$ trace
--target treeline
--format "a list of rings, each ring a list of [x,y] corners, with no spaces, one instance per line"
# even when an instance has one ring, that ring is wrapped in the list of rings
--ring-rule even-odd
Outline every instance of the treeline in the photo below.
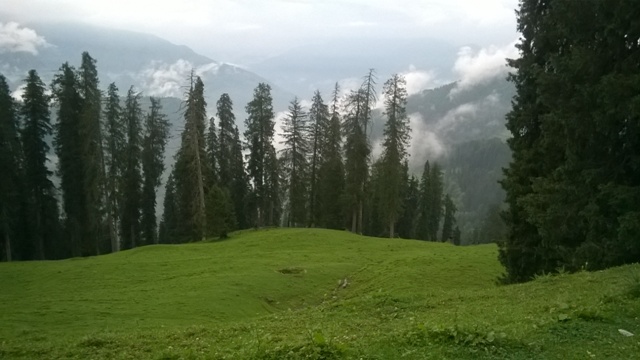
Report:
[[[442,171],[438,165],[426,163],[421,179],[408,175],[407,150],[410,131],[406,109],[406,82],[401,76],[395,75],[384,84],[384,114],[386,118],[382,155],[372,163],[369,135],[373,108],[377,100],[374,71],[370,71],[359,88],[341,97],[337,83],[328,104],[316,90],[309,109],[305,109],[297,98],[292,100],[282,124],[279,151],[274,144],[276,131],[270,86],[261,82],[254,91],[253,98],[246,106],[245,130],[241,139],[234,114],[232,99],[224,93],[216,103],[216,118],[207,116],[203,82],[197,76],[191,79],[185,110],[185,127],[180,148],[167,185],[159,238],[161,243],[177,243],[200,240],[209,237],[226,237],[231,230],[270,226],[317,227],[336,229],[347,229],[360,234],[448,241],[459,243],[460,233],[455,220],[456,207],[449,196],[443,194]]]
[[[509,208],[504,214],[509,230],[507,240],[500,246],[500,258],[508,272],[505,281],[525,281],[539,274],[559,270],[597,269],[638,261],[640,256],[640,63],[640,28],[637,21],[640,15],[640,3],[633,0],[616,1],[552,1],[522,0],[518,13],[518,29],[523,34],[519,43],[520,58],[509,62],[517,71],[510,76],[517,89],[513,110],[507,115],[507,125],[512,134],[509,144],[514,156],[502,184],[506,191]]]
[[[460,233],[455,221],[456,207],[449,196],[443,194],[442,170],[438,164],[426,162],[421,178],[408,174],[407,149],[410,131],[406,108],[406,82],[396,74],[383,85],[385,125],[382,155],[377,159],[371,159],[370,134],[373,108],[378,99],[375,89],[376,79],[372,69],[365,77],[361,87],[341,97],[337,83],[328,105],[317,91],[308,110],[294,98],[282,126],[282,146],[277,151],[274,143],[275,119],[269,85],[260,83],[254,91],[253,99],[245,106],[247,116],[242,136],[237,126],[231,98],[224,93],[216,103],[216,117],[208,117],[203,80],[191,74],[183,105],[184,126],[178,151],[166,185],[163,215],[158,229],[156,215],[156,196],[165,167],[164,155],[169,133],[169,124],[158,99],[151,98],[151,105],[145,112],[140,106],[141,95],[131,88],[122,100],[115,84],[109,84],[106,93],[100,91],[95,59],[85,52],[79,69],[63,63],[48,89],[34,69],[28,73],[21,101],[15,101],[4,77],[0,74],[0,165],[4,173],[0,183],[0,233],[2,237],[2,260],[50,259],[101,254],[156,243],[179,243],[226,236],[231,230],[270,226],[301,226],[346,229],[362,234],[459,243]],[[55,175],[50,165],[56,165]]]
[[[152,98],[150,107],[145,115],[140,104],[141,95],[130,88],[122,105],[115,83],[109,85],[106,95],[100,91],[95,59],[85,52],[78,70],[67,63],[62,65],[48,89],[35,70],[29,71],[20,103],[13,99],[5,77],[0,74],[0,164],[3,174],[0,178],[0,233],[2,237],[2,258],[6,260],[53,259],[101,254],[157,242],[156,195],[164,168],[164,154],[170,128],[159,100]],[[49,165],[56,164],[55,177]],[[52,179],[59,181],[59,185],[55,187]],[[52,111],[57,121],[52,123]],[[52,142],[54,152],[49,151]]]

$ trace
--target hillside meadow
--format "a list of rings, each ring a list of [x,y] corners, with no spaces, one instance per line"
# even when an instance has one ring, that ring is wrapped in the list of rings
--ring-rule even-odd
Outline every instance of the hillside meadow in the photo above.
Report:
[[[54,261],[0,263],[0,359],[440,359],[634,359],[640,354],[640,266],[636,264],[602,271],[544,276],[525,284],[504,286],[496,283],[503,270],[498,261],[496,245],[462,247],[410,240],[369,238],[341,231],[313,229],[269,229],[236,233],[228,240],[176,245],[154,245],[102,256]]]

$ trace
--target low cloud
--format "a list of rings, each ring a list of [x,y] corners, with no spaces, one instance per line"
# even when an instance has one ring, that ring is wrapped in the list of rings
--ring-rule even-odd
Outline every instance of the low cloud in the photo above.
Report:
[[[38,55],[38,49],[49,45],[43,37],[37,34],[35,30],[25,27],[21,27],[17,22],[12,22],[4,23],[0,22],[0,53],[11,52],[11,53],[20,52],[26,52],[34,55]]]
[[[436,82],[436,75],[433,71],[421,70],[415,68],[415,66],[411,65],[408,71],[401,73],[404,77],[406,81],[406,86],[407,92],[409,96],[420,92],[425,89],[432,88],[437,85]]]
[[[409,156],[409,169],[419,169],[423,167],[426,160],[439,158],[441,156],[445,153],[445,147],[435,129],[430,127],[424,120],[419,113],[411,113],[409,117],[411,129],[411,137],[408,149]]]
[[[462,47],[458,53],[458,57],[454,65],[453,70],[460,79],[456,87],[452,90],[450,95],[454,96],[457,92],[471,88],[475,85],[486,83],[498,77],[504,77],[508,73],[507,58],[518,58],[518,52],[515,46],[516,42],[513,42],[503,47],[497,47],[493,46],[475,51],[468,47]]]
[[[214,62],[197,67],[187,60],[180,59],[171,65],[163,62],[151,62],[137,77],[145,94],[152,96],[169,97],[176,97],[180,98],[184,95],[190,74],[192,69],[197,76],[202,76],[208,74],[216,74],[221,64]]]

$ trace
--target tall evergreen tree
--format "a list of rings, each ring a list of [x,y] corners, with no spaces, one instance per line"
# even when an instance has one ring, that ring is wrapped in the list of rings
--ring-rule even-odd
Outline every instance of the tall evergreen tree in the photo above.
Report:
[[[17,228],[16,213],[20,206],[20,193],[19,189],[23,179],[21,165],[21,151],[18,132],[17,111],[15,103],[11,95],[10,90],[5,77],[0,73],[0,168],[3,169],[3,174],[0,178],[0,230],[2,246],[3,258],[7,261],[12,261],[16,239],[18,232]]]
[[[242,144],[237,126],[235,125],[233,135],[233,143],[230,145],[232,150],[231,155],[232,157],[229,164],[231,177],[230,186],[230,193],[236,217],[236,224],[239,229],[244,229],[249,227],[250,223],[248,215],[249,211],[247,208],[247,197],[249,193],[249,189],[248,178],[245,170],[244,161],[244,156],[242,152]]]
[[[219,163],[218,158],[220,150],[217,131],[214,118],[210,117],[208,127],[205,139],[205,148],[206,154],[204,170],[205,170],[205,188],[208,189],[215,185],[219,186]]]
[[[141,240],[141,227],[140,222],[142,206],[142,176],[141,172],[142,134],[142,111],[140,107],[140,94],[135,92],[132,86],[128,91],[122,116],[126,127],[126,146],[124,156],[124,171],[122,179],[122,196],[123,200],[121,217],[122,249],[129,249],[134,248],[143,244]]]
[[[435,162],[431,165],[426,161],[420,184],[420,210],[419,221],[417,229],[417,238],[422,240],[437,241],[439,226],[442,217],[443,203],[443,187],[442,172],[439,165]]]
[[[204,240],[207,227],[206,222],[205,195],[205,163],[206,159],[205,142],[206,103],[204,99],[204,85],[201,79],[192,75],[189,89],[186,95],[185,112],[185,128],[182,134],[181,145],[176,157],[174,179],[176,183],[176,192],[180,209],[178,213],[182,216],[180,220],[182,231],[187,240]]]
[[[328,107],[324,102],[319,91],[317,89],[314,94],[309,112],[309,119],[311,123],[310,129],[311,133],[310,139],[311,145],[311,153],[309,177],[310,188],[309,191],[309,223],[313,228],[318,222],[319,217],[318,196],[319,168],[322,161],[326,132],[329,125],[329,118],[330,116]]]
[[[165,147],[168,141],[170,125],[165,114],[162,111],[162,106],[160,100],[153,97],[150,97],[151,104],[145,120],[145,133],[142,145],[142,168],[144,176],[142,191],[142,244],[152,244],[158,242],[157,231],[156,206],[156,193],[161,184],[161,177],[165,169],[164,159]]]
[[[180,227],[178,223],[181,217],[179,214],[179,204],[177,200],[176,185],[174,179],[174,170],[172,170],[167,181],[165,189],[165,195],[163,203],[163,213],[160,225],[158,238],[160,243],[164,244],[177,243],[181,242],[180,235]]]
[[[345,200],[350,212],[351,218],[351,231],[355,233],[362,233],[362,212],[365,193],[364,185],[367,179],[368,173],[368,165],[370,149],[364,127],[367,121],[364,115],[367,111],[364,108],[366,104],[365,95],[363,91],[359,90],[351,93],[347,99],[347,112],[343,119],[343,129],[345,136],[344,152],[345,154],[345,192],[347,196]]]
[[[275,123],[272,104],[271,89],[268,84],[260,83],[254,91],[254,98],[245,106],[248,117],[245,122],[246,129],[244,135],[249,148],[248,161],[248,170],[253,189],[253,196],[256,208],[254,217],[256,226],[262,226],[273,223],[275,202],[277,201],[277,176],[274,176],[277,171],[277,161],[273,145],[274,127]]]
[[[80,120],[79,125],[82,154],[83,169],[85,174],[84,178],[86,221],[84,225],[86,234],[83,240],[83,254],[88,255],[98,254],[109,249],[104,242],[103,230],[104,174],[101,127],[100,120],[102,95],[100,90],[96,62],[88,53],[84,51],[78,74],[79,85],[78,90],[83,100],[80,112]]]
[[[123,121],[119,94],[115,83],[111,83],[108,88],[103,114],[104,142],[105,175],[106,193],[105,205],[106,203],[107,218],[111,242],[111,246],[112,252],[118,251],[120,247],[119,231],[118,230],[120,215],[120,206],[122,202],[121,193],[122,177],[124,173],[126,138],[126,125]]]
[[[410,133],[409,120],[406,113],[406,105],[407,99],[406,82],[402,76],[395,74],[384,84],[384,102],[387,121],[385,125],[381,166],[382,175],[381,202],[382,215],[388,226],[388,233],[392,239],[395,235],[395,225],[401,213],[403,204],[403,190],[405,183],[403,171],[403,165],[408,155],[407,150]]]
[[[345,177],[344,172],[344,165],[342,157],[342,140],[341,121],[338,107],[339,105],[339,88],[336,82],[332,97],[331,116],[326,128],[322,130],[324,134],[323,138],[321,164],[320,162],[318,173],[317,195],[319,212],[319,225],[325,227],[335,229],[343,229],[345,225],[344,198]]]
[[[309,145],[308,132],[307,115],[302,108],[298,99],[294,98],[289,106],[289,112],[283,122],[282,128],[284,140],[281,143],[284,147],[280,151],[282,155],[283,165],[283,170],[287,187],[286,192],[288,208],[286,210],[287,217],[286,222],[286,226],[298,226],[307,222],[307,180]]]
[[[55,75],[52,85],[52,92],[57,105],[57,121],[54,142],[56,153],[58,157],[58,170],[61,180],[65,218],[64,223],[65,232],[68,239],[72,255],[77,256],[88,255],[83,246],[84,239],[92,237],[87,227],[89,213],[86,208],[88,202],[86,192],[86,173],[84,164],[80,116],[83,101],[79,91],[79,82],[74,68],[65,63],[61,67],[59,73]]]
[[[45,138],[52,134],[48,98],[46,94],[46,87],[35,70],[30,70],[25,80],[26,84],[22,99],[22,104],[20,111],[23,123],[22,134],[22,146],[24,154],[25,181],[28,195],[29,213],[32,224],[30,229],[35,248],[34,258],[43,260],[51,253],[47,248],[53,248],[58,225],[58,209],[54,186],[50,179],[52,173],[47,167],[49,148]]]
[[[232,172],[234,158],[233,151],[235,143],[234,141],[235,133],[235,116],[233,112],[233,104],[228,94],[223,93],[217,103],[218,131],[217,141],[219,145],[217,155],[220,183],[223,186],[229,186],[233,177],[233,170]]]
[[[416,238],[416,228],[419,215],[419,200],[420,196],[419,187],[419,182],[415,176],[408,176],[408,164],[405,162],[403,173],[405,177],[405,185],[403,207],[403,212],[398,221],[397,230],[398,235],[403,238]]]
[[[636,2],[628,0],[612,3],[602,0],[583,2],[545,2],[525,0],[521,2],[518,14],[518,30],[523,34],[519,44],[520,58],[510,63],[518,71],[511,76],[517,91],[512,112],[508,114],[507,125],[512,134],[509,144],[513,152],[513,158],[503,182],[509,207],[504,216],[510,231],[501,248],[501,260],[508,270],[508,281],[524,281],[541,272],[549,272],[561,267],[572,270],[584,267],[595,269],[636,261],[640,255],[640,246],[635,235],[640,229],[640,173],[634,164],[640,163],[640,131],[637,125],[640,113],[636,104],[640,72],[636,60],[640,54],[639,31],[635,23],[640,7]]]

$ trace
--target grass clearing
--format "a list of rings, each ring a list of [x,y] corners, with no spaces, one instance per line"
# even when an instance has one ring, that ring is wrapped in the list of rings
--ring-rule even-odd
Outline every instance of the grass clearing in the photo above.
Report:
[[[433,359],[580,359],[601,358],[632,359],[640,352],[640,307],[636,275],[640,273],[638,264],[597,272],[544,276],[526,284],[498,286],[496,280],[503,270],[497,260],[497,248],[492,245],[457,247],[445,244],[360,237],[347,232],[315,229],[269,229],[239,233],[224,241],[176,245],[150,246],[99,257],[53,261],[0,264],[0,359],[68,358],[117,359]],[[636,335],[623,337],[619,328]]]

